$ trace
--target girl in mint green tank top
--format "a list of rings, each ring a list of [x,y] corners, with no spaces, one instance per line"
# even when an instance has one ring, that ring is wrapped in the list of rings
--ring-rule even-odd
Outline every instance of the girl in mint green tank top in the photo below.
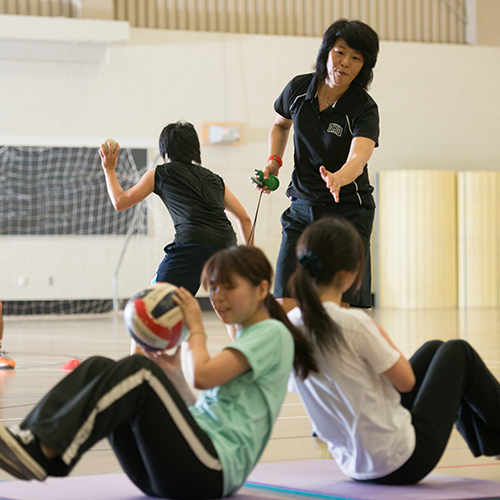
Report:
[[[284,312],[269,292],[273,269],[261,250],[246,245],[221,250],[208,259],[202,274],[202,282],[209,291],[214,311],[227,326],[231,343],[221,352],[212,356],[208,352],[201,310],[195,298],[184,288],[178,288],[174,299],[183,311],[184,324],[191,334],[187,340],[194,387],[203,391],[196,399],[184,377],[179,349],[173,354],[163,351],[144,351],[117,361],[99,356],[88,358],[49,392],[18,426],[7,429],[0,423],[0,467],[19,479],[44,481],[47,476],[67,476],[84,453],[101,439],[107,437],[124,471],[133,483],[148,496],[172,499],[213,499],[234,494],[242,485],[264,450],[285,395],[287,383],[293,364],[299,372],[311,363],[310,352],[303,348],[307,343],[289,322]]]

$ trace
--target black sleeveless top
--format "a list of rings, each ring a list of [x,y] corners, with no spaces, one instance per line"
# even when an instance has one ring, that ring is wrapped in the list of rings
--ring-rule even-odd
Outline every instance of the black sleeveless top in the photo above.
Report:
[[[224,203],[225,187],[224,181],[220,176],[199,165],[186,163],[178,161],[173,161],[157,166],[155,172],[155,187],[154,192],[162,199],[172,218],[175,230],[175,243],[198,243],[215,245],[225,247],[237,244],[236,235],[229,220],[226,215]]]

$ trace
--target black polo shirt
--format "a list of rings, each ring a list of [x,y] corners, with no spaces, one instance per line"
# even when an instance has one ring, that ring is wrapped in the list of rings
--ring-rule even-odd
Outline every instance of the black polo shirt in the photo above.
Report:
[[[224,202],[225,184],[222,178],[208,169],[199,165],[186,163],[178,161],[173,161],[157,166],[155,172],[155,185],[154,192],[160,197],[167,208],[173,220],[175,231],[175,242],[180,243],[198,243],[214,245],[225,247],[236,244],[236,235],[226,215]]]
[[[372,139],[378,147],[379,127],[378,106],[368,93],[356,85],[351,85],[335,105],[320,112],[317,96],[317,75],[313,73],[297,76],[290,81],[274,104],[275,111],[286,119],[293,119],[294,131],[294,167],[286,194],[290,197],[322,203],[329,203],[333,199],[319,173],[319,168],[322,164],[329,172],[335,172],[343,166],[347,159],[353,137],[364,137]],[[340,193],[340,204],[353,204],[364,205],[372,209],[375,205],[366,164],[363,172],[354,182],[341,188]]]

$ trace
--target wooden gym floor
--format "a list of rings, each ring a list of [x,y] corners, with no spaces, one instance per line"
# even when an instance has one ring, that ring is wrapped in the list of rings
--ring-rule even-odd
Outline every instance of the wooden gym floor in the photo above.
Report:
[[[59,368],[70,359],[82,359],[97,354],[117,359],[128,355],[129,339],[124,327],[122,315],[104,317],[50,318],[6,318],[3,345],[17,364],[16,370],[0,370],[0,421],[7,426],[19,423],[35,404],[65,373]],[[468,340],[478,351],[497,378],[500,378],[500,309],[464,310],[429,310],[409,311],[373,309],[370,313],[388,332],[404,353],[409,356],[426,340],[462,338]],[[318,439],[311,436],[311,426],[297,395],[288,394],[268,445],[260,461],[265,462],[297,461],[330,458],[325,445]],[[438,473],[500,481],[500,462],[487,458],[474,459],[460,435],[454,430],[446,451],[437,469]],[[85,455],[73,471],[73,475],[87,475],[113,473],[121,470],[107,442],[103,440]],[[215,354],[229,342],[225,330],[215,314],[206,312],[204,318],[209,338],[209,350]],[[13,479],[6,473],[0,471],[0,481]]]

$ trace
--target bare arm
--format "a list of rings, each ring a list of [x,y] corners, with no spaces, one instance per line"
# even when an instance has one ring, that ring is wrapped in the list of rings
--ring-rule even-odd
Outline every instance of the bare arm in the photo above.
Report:
[[[154,191],[154,179],[155,171],[151,170],[145,173],[136,185],[126,191],[123,190],[116,176],[116,168],[119,149],[118,143],[115,152],[111,152],[107,153],[101,145],[99,152],[103,169],[105,174],[107,191],[115,210],[120,211],[133,207],[145,199],[150,194]]]
[[[410,363],[396,346],[385,330],[384,330],[378,325],[376,325],[378,329],[387,342],[396,350],[400,353],[400,357],[392,367],[383,373],[396,388],[401,392],[410,392],[413,388],[416,381],[413,369]]]
[[[293,120],[284,118],[282,115],[276,114],[275,120],[272,124],[269,135],[269,155],[276,155],[281,158],[283,157],[289,137],[290,130],[293,124]],[[268,179],[270,174],[278,176],[280,166],[276,160],[270,159],[263,171],[265,179]],[[269,193],[269,189],[266,187],[262,190]]]
[[[245,245],[248,242],[252,228],[252,222],[246,211],[234,194],[233,194],[226,185],[225,187],[224,204],[227,211],[233,219],[237,222],[241,236]]]
[[[194,386],[199,389],[209,389],[223,384],[242,374],[251,368],[245,356],[240,352],[231,348],[227,348],[211,359],[206,349],[206,337],[201,335],[195,335],[190,342],[190,351],[193,367],[193,376]]]
[[[204,331],[200,306],[194,297],[185,289],[181,287],[178,288],[174,297],[175,302],[181,307],[184,317],[185,325],[190,331],[188,355],[191,357],[193,370],[193,382],[195,387],[199,389],[209,389],[220,385],[249,370],[250,366],[245,356],[238,351],[233,349],[226,349],[212,358],[209,354],[206,345],[206,335]]]
[[[371,139],[361,137],[357,137],[352,140],[349,154],[346,162],[341,169],[333,173],[327,171],[324,166],[320,166],[320,174],[326,185],[337,203],[340,201],[339,194],[340,188],[351,183],[362,174],[364,167],[370,158],[375,148],[375,142]]]

